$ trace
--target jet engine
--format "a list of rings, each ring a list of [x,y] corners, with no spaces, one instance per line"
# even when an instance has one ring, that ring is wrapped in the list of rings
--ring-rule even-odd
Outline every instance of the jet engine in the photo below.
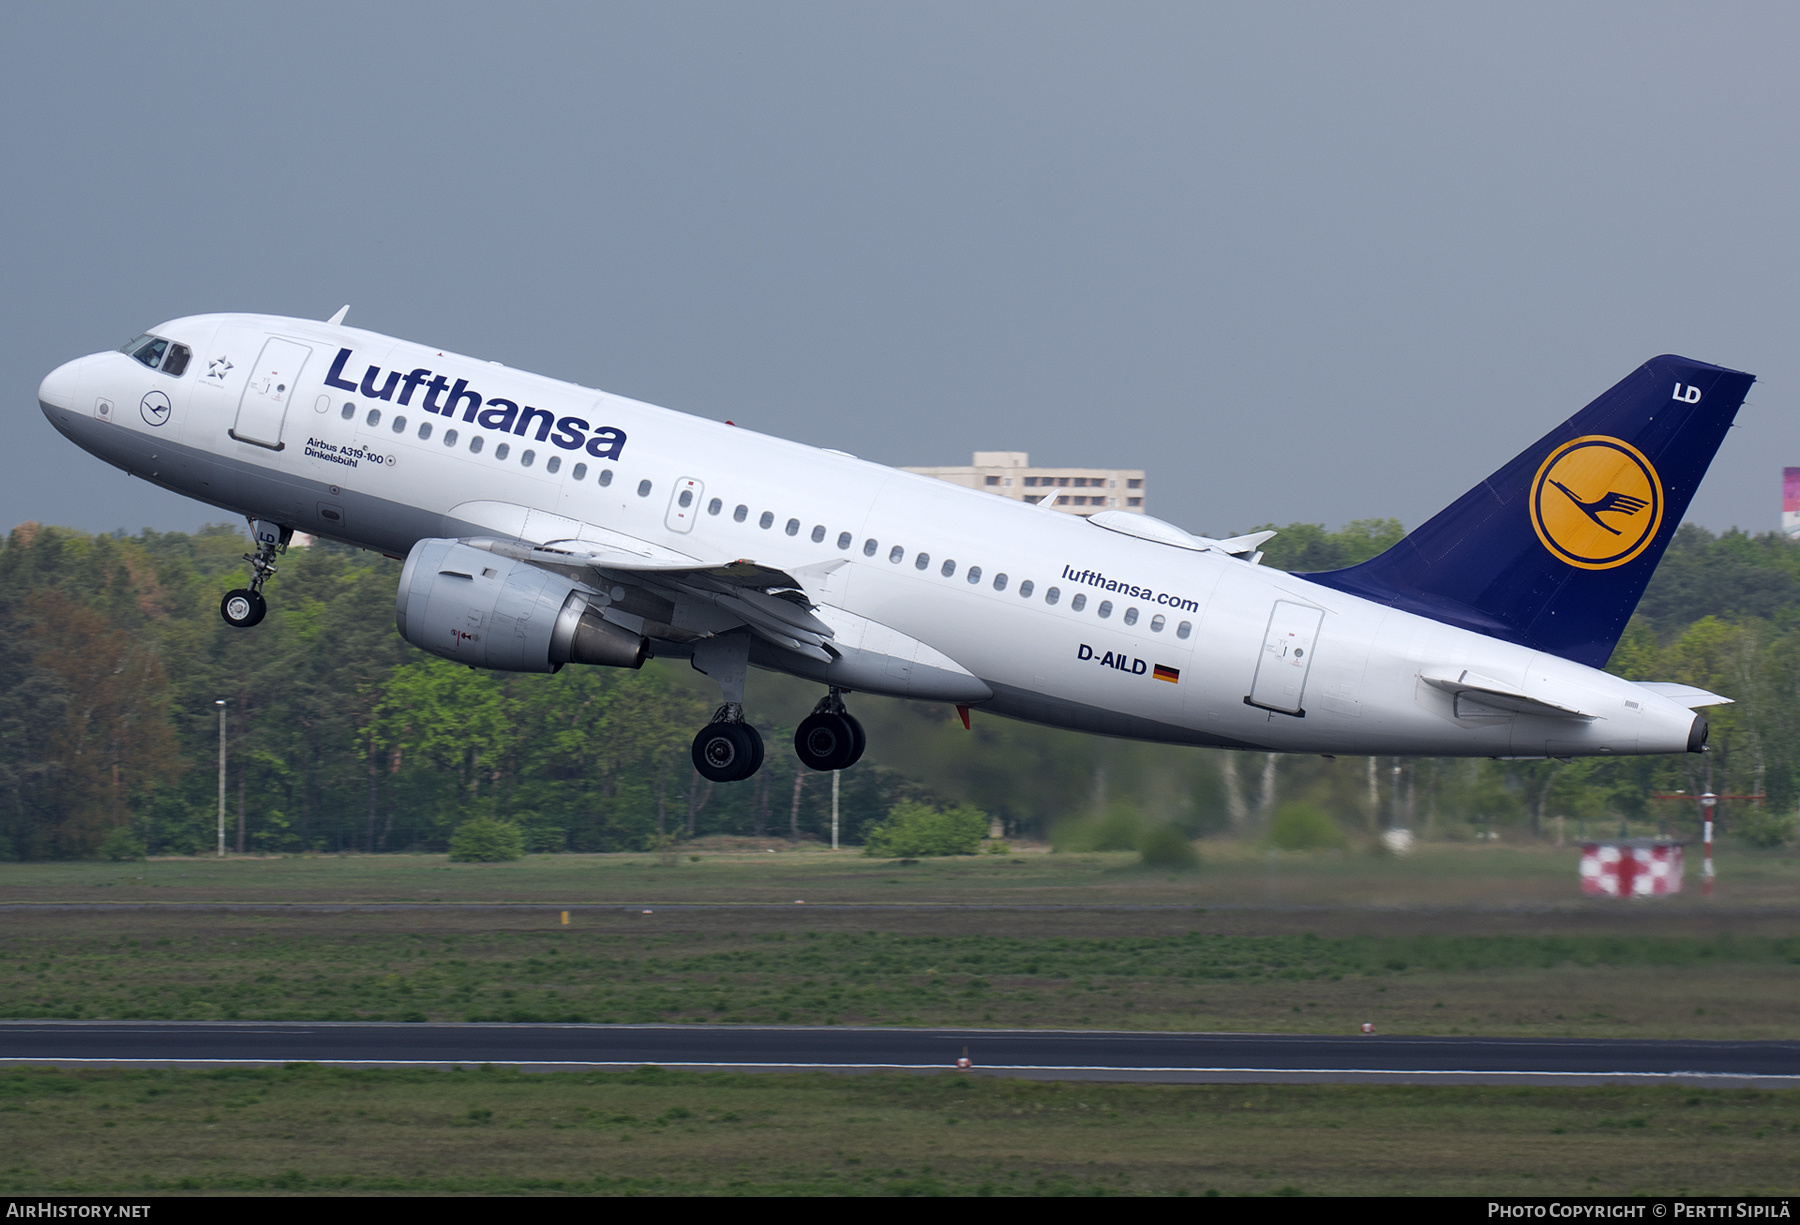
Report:
[[[412,645],[454,661],[488,669],[525,672],[556,672],[566,663],[639,668],[647,655],[647,639],[606,620],[600,611],[605,601],[569,579],[521,560],[509,559],[451,539],[427,538],[414,545],[405,562],[396,597],[396,625],[401,636]]]

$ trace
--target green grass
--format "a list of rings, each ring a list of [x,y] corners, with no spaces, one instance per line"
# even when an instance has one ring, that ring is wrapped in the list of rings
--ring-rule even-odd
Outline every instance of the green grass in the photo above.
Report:
[[[1416,929],[1328,936],[1302,932],[1237,933],[1196,913],[1159,914],[1154,925],[1134,914],[1037,913],[983,921],[993,934],[973,931],[963,913],[877,915],[790,911],[602,913],[562,929],[553,913],[488,916],[454,912],[258,916],[162,913],[119,922],[114,916],[13,915],[0,957],[0,1015],[8,1018],[765,1023],[1351,1032],[1371,1020],[1384,1032],[1663,1037],[1791,1038],[1800,1030],[1800,937],[1783,935],[1469,934]]]
[[[685,847],[676,855],[536,855],[508,864],[451,864],[441,855],[172,858],[139,863],[0,863],[0,896],[11,902],[229,901],[258,903],[511,901],[555,905],[693,902],[818,903],[897,903],[1279,905],[1419,907],[1630,907],[1632,903],[1587,900],[1578,888],[1576,847],[1436,844],[1403,859],[1352,852],[1290,852],[1275,854],[1245,843],[1203,842],[1200,870],[1179,872],[1145,869],[1128,853],[987,855],[903,863],[863,858],[858,851],[790,850],[772,839],[775,852]],[[1686,893],[1654,903],[1662,911],[1792,907],[1800,893],[1800,860],[1791,853],[1726,852],[1719,859],[1719,887],[1710,902],[1700,893],[1696,861],[1690,863]]]
[[[1800,1095],[1792,1092],[1319,1085],[1147,1086],[1006,1081],[975,1076],[696,1075],[645,1068],[633,1073],[523,1075],[503,1070],[338,1070],[308,1065],[203,1072],[0,1070],[0,1122],[7,1136],[0,1192],[657,1194],[794,1195],[1308,1194],[1565,1195],[1782,1194],[1792,1190]]]

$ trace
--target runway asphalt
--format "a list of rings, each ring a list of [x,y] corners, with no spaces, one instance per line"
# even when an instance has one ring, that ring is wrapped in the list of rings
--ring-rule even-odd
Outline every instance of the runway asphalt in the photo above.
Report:
[[[975,1073],[1043,1079],[1194,1083],[1336,1082],[1574,1084],[1667,1082],[1718,1087],[1800,1088],[1800,1042],[1519,1039],[1361,1035],[1336,1036],[1012,1030],[547,1024],[0,1021],[0,1065],[197,1067],[267,1065],[302,1061],[347,1066],[513,1065],[532,1071],[634,1068],[645,1064],[704,1071],[934,1072],[953,1069],[965,1052]]]

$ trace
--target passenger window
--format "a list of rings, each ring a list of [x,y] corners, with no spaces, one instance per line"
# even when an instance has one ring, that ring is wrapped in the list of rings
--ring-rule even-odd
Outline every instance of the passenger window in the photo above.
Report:
[[[896,545],[891,548],[889,555],[890,563],[897,564],[903,560],[904,554],[904,547]]]
[[[546,469],[548,473],[554,474],[560,469],[561,457],[557,456],[551,456],[546,463]]]
[[[637,488],[637,494],[641,497],[648,497],[652,489],[652,482],[648,479],[642,479]]]
[[[356,410],[356,406],[354,402],[347,401],[342,405],[341,418],[347,421],[352,419]]]
[[[748,512],[747,505],[740,504],[734,509],[733,518],[735,522],[741,523],[745,522]]]
[[[601,487],[605,487],[609,486],[613,478],[613,472],[609,469],[602,469],[596,481]]]
[[[163,361],[162,368],[164,373],[177,377],[183,374],[190,360],[190,351],[186,346],[172,343]]]
[[[583,463],[577,463],[573,468],[571,473],[572,479],[577,482],[584,480],[586,476],[587,466]]]
[[[406,427],[406,418],[403,416],[397,416],[393,419],[392,428],[393,432],[398,434],[404,432]]]
[[[476,435],[471,438],[468,449],[471,454],[479,454],[483,448],[484,442],[484,436]],[[455,431],[450,431],[449,437],[446,438],[447,444],[454,437]]]
[[[1110,601],[1102,600],[1097,609],[1097,615],[1102,618],[1109,618],[1111,614],[1113,606]]]
[[[800,521],[797,519],[790,519],[785,526],[785,534],[792,537],[797,535],[800,527]]]
[[[510,444],[504,442],[497,445],[494,455],[497,461],[503,461],[507,459],[510,451]]]
[[[1030,580],[1023,581],[1019,588],[1019,595],[1023,598],[1030,598],[1034,589],[1034,583]]]
[[[691,489],[683,489],[678,496],[678,503],[680,507],[685,508],[691,506],[693,499],[693,493]]]
[[[1046,593],[1045,598],[1047,605],[1054,605],[1059,602],[1060,594],[1059,589],[1055,587],[1050,587]]]
[[[1085,593],[1077,593],[1072,597],[1070,606],[1072,611],[1080,612],[1085,608],[1086,602],[1086,598]]]
[[[447,430],[443,438],[443,443],[448,447],[454,447],[458,439],[458,432],[454,429]]]
[[[760,528],[766,530],[772,527],[774,517],[771,511],[764,511],[758,520]]]
[[[878,547],[878,542],[873,537],[865,541],[863,548],[863,552],[865,556],[872,557],[876,554]]]
[[[822,525],[815,525],[810,537],[813,543],[822,543],[826,534],[826,528]]]
[[[421,440],[425,440],[429,439],[433,431],[433,425],[429,422],[422,422],[418,430],[418,436]]]
[[[708,504],[707,511],[710,515],[716,516],[721,513],[722,507],[722,501],[717,498],[712,498]]]
[[[379,409],[370,409],[365,418],[365,424],[371,427],[378,425],[381,418],[381,413]]]
[[[1125,612],[1123,616],[1123,623],[1129,626],[1137,623],[1139,616],[1139,610],[1135,607],[1130,607]]]
[[[840,533],[837,539],[837,547],[841,550],[848,550],[852,542],[852,534],[846,531]]]
[[[1178,638],[1185,640],[1190,636],[1192,628],[1191,623],[1187,621],[1183,621],[1178,625],[1176,633]]]
[[[947,559],[942,563],[941,570],[942,576],[948,578],[954,575],[956,568],[956,562],[952,559]]]
[[[981,566],[972,566],[968,569],[966,577],[968,583],[973,584],[979,584],[983,572]]]
[[[996,575],[993,581],[993,588],[997,591],[1004,591],[1008,582],[1008,577],[1004,572]]]
[[[535,452],[528,449],[521,454],[521,463],[522,467],[528,468],[533,465],[535,458]]]
[[[1167,622],[1161,614],[1153,615],[1150,625],[1151,632],[1160,633],[1164,628]]]
[[[928,569],[930,562],[930,556],[926,553],[922,552],[916,555],[915,564],[915,569],[922,571]]]

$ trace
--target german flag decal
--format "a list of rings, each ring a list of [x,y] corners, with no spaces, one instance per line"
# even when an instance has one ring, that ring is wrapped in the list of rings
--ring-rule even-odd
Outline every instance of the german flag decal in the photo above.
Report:
[[[1154,679],[1175,683],[1179,682],[1179,669],[1158,664],[1153,667],[1153,675]]]

